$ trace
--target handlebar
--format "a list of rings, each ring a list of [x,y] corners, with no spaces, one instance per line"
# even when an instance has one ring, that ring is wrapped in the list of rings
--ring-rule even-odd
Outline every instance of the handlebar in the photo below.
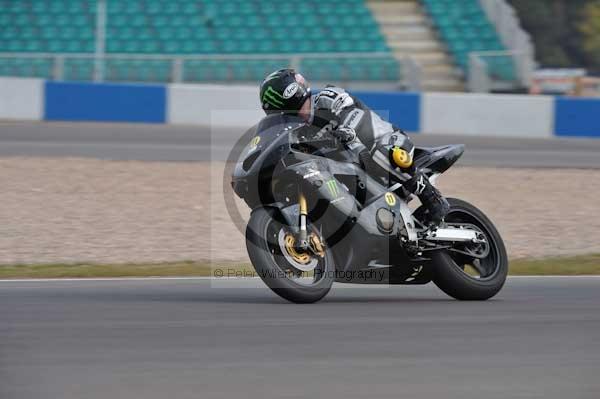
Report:
[[[307,134],[300,129],[296,128],[290,132],[292,146],[310,147],[317,148],[341,148],[340,142],[337,138],[330,134],[326,134],[323,130],[320,130],[314,134]],[[302,132],[303,134],[299,134]]]

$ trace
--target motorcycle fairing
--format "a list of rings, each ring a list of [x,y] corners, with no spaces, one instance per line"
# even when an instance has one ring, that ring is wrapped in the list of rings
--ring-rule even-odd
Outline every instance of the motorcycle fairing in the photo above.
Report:
[[[321,158],[308,160],[288,167],[296,173],[310,189],[312,196],[309,202],[313,205],[309,212],[311,219],[319,221],[328,244],[333,251],[338,271],[360,270],[368,267],[370,259],[376,259],[383,264],[388,264],[397,254],[400,236],[414,236],[414,224],[411,212],[406,202],[370,177],[357,165]],[[382,230],[375,221],[378,209],[388,209],[393,214],[393,227],[387,232]],[[344,176],[357,178],[365,187],[364,196],[368,201],[359,201],[360,195],[351,191],[343,181]],[[355,251],[353,245],[345,245],[345,243],[361,243],[359,251]]]

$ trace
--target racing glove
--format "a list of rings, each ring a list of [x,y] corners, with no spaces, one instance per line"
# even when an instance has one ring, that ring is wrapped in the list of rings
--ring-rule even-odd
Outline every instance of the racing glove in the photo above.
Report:
[[[349,127],[343,126],[342,126],[331,131],[332,136],[333,136],[345,144],[354,141],[356,138],[356,133],[354,129]]]

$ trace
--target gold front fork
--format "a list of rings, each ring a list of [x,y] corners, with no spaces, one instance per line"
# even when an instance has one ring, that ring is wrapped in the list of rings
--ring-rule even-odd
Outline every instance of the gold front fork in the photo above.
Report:
[[[303,193],[301,192],[299,192],[299,196],[298,200],[300,211],[300,215],[307,215],[308,210],[307,209],[307,202],[305,197]]]
[[[299,247],[305,250],[310,248],[313,253],[322,258],[325,256],[325,248],[319,236],[313,232],[310,235],[310,243],[309,240],[309,236],[307,230],[307,223],[308,207],[306,198],[300,190],[298,194],[299,214],[299,232],[298,237]]]
[[[304,195],[300,190],[298,194],[299,212],[299,243],[300,247],[305,248],[308,246],[307,236],[307,217],[308,209],[306,197]]]

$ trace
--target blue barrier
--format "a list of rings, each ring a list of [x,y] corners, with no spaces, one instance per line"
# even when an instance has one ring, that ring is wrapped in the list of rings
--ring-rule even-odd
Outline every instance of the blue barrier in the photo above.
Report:
[[[166,87],[157,85],[96,84],[90,83],[46,82],[45,87],[45,120],[77,121],[126,122],[159,123],[166,123]]]
[[[379,114],[383,118],[404,130],[411,132],[420,132],[421,96],[417,93],[405,93],[401,92],[397,93],[381,92],[353,92],[352,94],[356,96],[368,106]]]
[[[562,136],[600,137],[600,99],[581,98],[557,97],[555,101],[554,119],[555,125],[555,135]]]
[[[168,87],[163,85],[123,84],[103,84],[68,82],[44,82],[44,120],[119,122],[166,123],[168,110],[173,106],[169,101],[167,93]],[[549,116],[554,122],[553,135],[560,136],[600,137],[600,99],[588,98],[554,97],[554,116]],[[430,106],[426,100],[422,105],[422,95],[418,93],[359,91],[352,93],[387,120],[407,131],[414,132],[421,132],[421,114],[424,106]],[[548,115],[531,115],[546,119]],[[469,112],[465,108],[465,117],[469,118]],[[506,115],[507,123],[510,123],[510,115]],[[198,92],[206,95],[199,86]],[[526,137],[528,132],[522,132]]]

